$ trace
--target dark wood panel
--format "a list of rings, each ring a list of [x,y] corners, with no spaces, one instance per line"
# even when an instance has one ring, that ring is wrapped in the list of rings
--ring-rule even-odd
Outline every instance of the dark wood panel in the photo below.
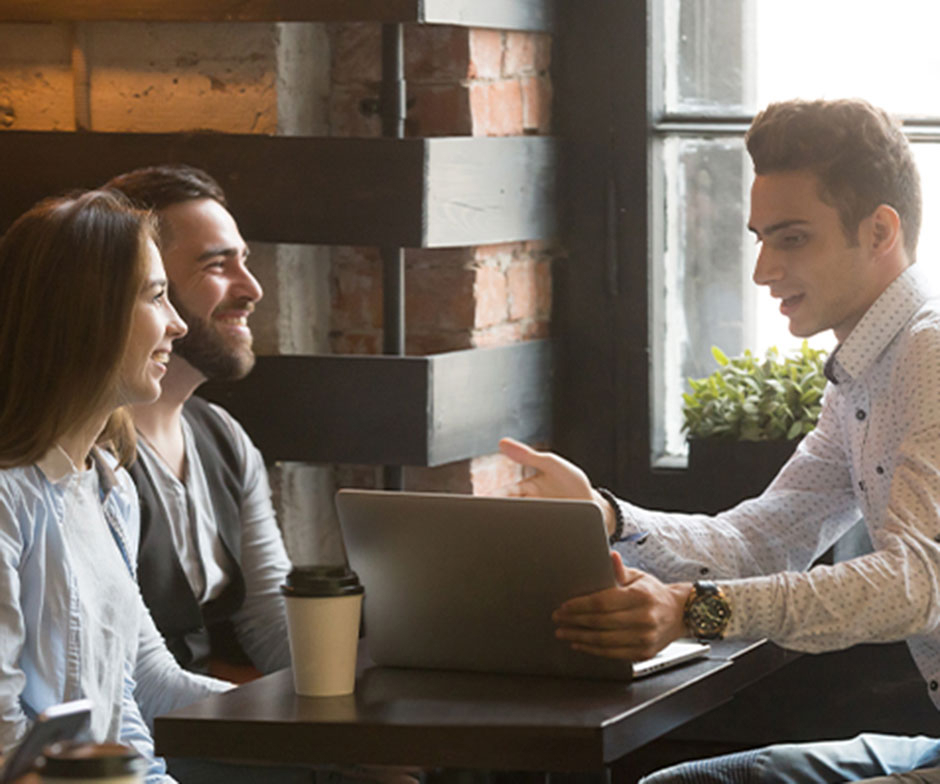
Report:
[[[99,186],[112,176],[135,167],[163,162],[184,162],[206,169],[221,182],[245,236],[250,240],[306,243],[422,247],[439,247],[547,238],[554,234],[554,140],[549,138],[461,139],[384,139],[289,137],[206,133],[178,134],[0,131],[0,157],[4,170],[4,186],[0,195],[0,231],[40,198],[74,188]]]
[[[93,21],[168,21],[219,22],[300,21],[360,21],[433,23],[513,29],[550,30],[554,20],[554,0],[1,0],[0,5],[0,22]]]
[[[432,364],[429,459],[431,465],[447,463],[465,456],[489,454],[496,451],[498,438],[506,434],[531,443],[548,443],[551,436],[553,369],[551,344],[545,340],[494,349],[456,352],[436,355]]]
[[[423,229],[423,173],[425,152],[422,140],[319,138],[216,134],[156,134],[0,131],[0,160],[4,161],[5,183],[0,199],[0,230],[40,197],[78,187],[96,187],[114,175],[139,166],[165,162],[184,162],[206,169],[222,183],[245,236],[250,240],[342,244],[382,244],[421,245]]]
[[[497,440],[504,435],[527,440],[542,440],[547,436],[550,418],[551,370],[550,346],[542,340],[498,348],[470,350],[422,357],[367,356],[309,356],[259,357],[254,371],[244,380],[230,384],[206,384],[199,393],[225,406],[245,426],[269,463],[278,460],[401,465],[437,465],[496,451]]]
[[[556,140],[546,137],[511,137],[507,138],[450,138],[433,140],[428,149],[427,245],[431,247],[477,244],[476,237],[487,235],[490,243],[554,237],[558,229],[555,205],[557,156]]]

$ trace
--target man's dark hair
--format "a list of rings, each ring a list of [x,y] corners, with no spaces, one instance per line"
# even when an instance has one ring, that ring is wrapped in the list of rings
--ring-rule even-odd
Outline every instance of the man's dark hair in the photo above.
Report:
[[[185,164],[164,164],[155,166],[140,168],[114,177],[104,186],[120,191],[140,208],[158,211],[177,203],[198,199],[208,198],[217,201],[224,207],[228,207],[223,189],[214,178],[202,170]]]
[[[820,199],[837,210],[849,243],[858,243],[858,225],[882,203],[893,207],[900,217],[905,247],[910,260],[914,261],[921,220],[921,191],[919,175],[907,140],[899,124],[884,111],[860,99],[808,101],[798,100],[771,104],[755,118],[746,136],[746,144],[757,175],[807,170],[820,180]]]

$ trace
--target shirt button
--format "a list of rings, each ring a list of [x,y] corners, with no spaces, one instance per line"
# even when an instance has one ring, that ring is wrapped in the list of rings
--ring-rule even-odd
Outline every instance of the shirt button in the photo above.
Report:
[[[936,680],[931,680],[933,681],[930,681],[929,687],[931,691],[936,691],[940,686]]]
[[[880,465],[876,467],[876,472],[880,475],[884,474],[884,468]]]
[[[865,411],[861,409],[858,409],[855,414],[857,420],[861,421],[865,419],[867,415]]]
[[[701,569],[700,567],[699,573],[702,577],[708,575],[710,570],[706,567],[702,567]]]
[[[864,481],[864,480],[858,482],[859,489],[864,492],[866,489],[866,485]]]

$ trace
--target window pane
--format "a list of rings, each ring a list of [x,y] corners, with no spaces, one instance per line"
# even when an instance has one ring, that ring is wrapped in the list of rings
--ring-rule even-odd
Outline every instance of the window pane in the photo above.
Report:
[[[742,140],[669,138],[661,144],[663,188],[666,207],[662,228],[663,265],[654,265],[652,299],[654,348],[653,377],[653,448],[655,456],[684,454],[684,437],[680,434],[682,393],[686,391],[685,379],[707,375],[715,368],[710,349],[715,344],[731,355],[741,353],[754,318],[746,292],[751,285],[745,260],[747,244],[745,206],[750,168]]]
[[[896,114],[940,117],[940,91],[927,89],[915,75],[940,73],[940,49],[935,36],[940,22],[940,4],[934,0],[893,0],[887,7],[882,0],[668,0],[665,15],[665,103],[668,113],[752,114],[771,101],[798,97],[810,99],[861,96]]]

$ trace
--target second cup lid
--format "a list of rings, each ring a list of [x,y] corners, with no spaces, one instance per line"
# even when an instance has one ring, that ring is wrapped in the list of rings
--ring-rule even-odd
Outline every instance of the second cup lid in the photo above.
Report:
[[[285,584],[281,586],[282,593],[287,596],[309,597],[326,596],[339,596],[361,594],[364,590],[355,572],[344,565],[312,565],[294,567],[287,576]]]

